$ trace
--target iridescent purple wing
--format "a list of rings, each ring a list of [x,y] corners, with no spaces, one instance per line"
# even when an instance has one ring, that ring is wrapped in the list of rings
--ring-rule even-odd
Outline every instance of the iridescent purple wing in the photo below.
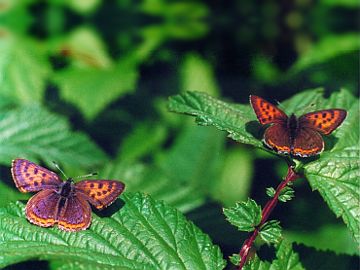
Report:
[[[17,188],[22,192],[34,192],[39,191],[45,189],[55,189],[62,182],[59,178],[57,174],[42,167],[36,164],[25,159],[19,159],[19,158],[12,161],[12,166],[11,170],[13,179]]]
[[[290,133],[288,129],[284,125],[277,123],[267,128],[264,134],[264,138],[263,140],[266,145],[270,148],[281,154],[289,154],[291,150],[290,135]]]
[[[87,201],[88,201],[98,209],[102,209],[106,207],[115,201],[120,194],[122,193],[125,188],[125,184],[119,181],[107,180],[85,180],[75,184],[76,192],[84,195]]]
[[[59,214],[57,218],[58,224],[59,229],[67,231],[78,231],[87,229],[90,225],[91,221],[91,208],[88,202],[81,196],[72,196],[68,198],[63,200],[59,207]]]
[[[25,209],[25,213],[28,220],[32,223],[42,227],[48,227],[53,226],[56,222],[57,205],[60,199],[60,195],[56,193],[52,190],[42,190],[33,196],[28,202]]]

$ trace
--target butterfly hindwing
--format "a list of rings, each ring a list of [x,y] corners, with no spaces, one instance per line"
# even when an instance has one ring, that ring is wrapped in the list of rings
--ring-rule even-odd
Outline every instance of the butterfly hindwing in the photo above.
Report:
[[[291,146],[289,130],[285,129],[287,128],[281,124],[274,124],[266,129],[263,140],[266,145],[277,152],[281,154],[289,154],[291,151]]]
[[[304,115],[299,118],[299,125],[303,127],[308,127],[312,128],[325,135],[328,135],[334,130],[343,122],[346,117],[347,113],[345,110],[339,109],[327,109],[329,110],[324,110],[308,113]]]
[[[36,164],[25,159],[16,159],[12,161],[12,166],[11,170],[14,181],[17,188],[22,192],[34,192],[39,191],[43,189],[55,188],[62,182],[56,174]]]
[[[251,94],[250,98],[250,102],[259,121],[262,125],[279,122],[286,122],[287,118],[288,118],[286,114],[281,110],[274,105],[262,98]]]
[[[291,154],[295,156],[304,157],[308,157],[320,154],[323,151],[324,147],[324,141],[320,134],[315,130],[310,128],[300,128],[298,133],[296,137],[294,138],[293,147]]]
[[[60,197],[60,195],[51,190],[42,190],[36,194],[28,201],[25,209],[25,213],[28,220],[32,223],[42,227],[48,227],[53,226],[56,222],[56,215],[57,207]]]
[[[91,208],[88,202],[81,196],[74,196],[64,200],[59,209],[59,213],[57,217],[58,225],[59,228],[66,231],[76,231],[83,230],[87,229],[90,225],[91,221]]]
[[[79,182],[75,184],[76,191],[81,193],[85,195],[88,201],[98,209],[102,209],[106,207],[115,201],[118,196],[122,193],[125,187],[123,183],[119,181],[107,180],[85,180]]]

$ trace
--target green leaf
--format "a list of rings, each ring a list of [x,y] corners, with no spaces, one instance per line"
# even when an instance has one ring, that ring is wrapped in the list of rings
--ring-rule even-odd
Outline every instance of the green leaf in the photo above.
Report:
[[[275,196],[276,190],[272,187],[268,187],[270,188],[266,188],[266,193],[269,197],[273,198]]]
[[[59,163],[74,166],[88,167],[100,164],[107,160],[107,158],[103,151],[98,147],[83,133],[70,131],[69,125],[64,118],[49,112],[39,107],[27,107],[0,113],[0,163],[8,166],[13,158],[20,157],[29,159],[36,162],[42,160],[49,164],[54,160]]]
[[[354,8],[354,9],[358,8],[359,3],[358,2],[357,0],[320,0],[321,4],[329,5],[330,6],[339,7]]]
[[[235,265],[237,266],[241,263],[240,262],[241,259],[239,254],[233,254],[233,255],[229,257],[230,262]]]
[[[254,164],[253,161],[254,156],[251,150],[247,148],[242,146],[238,146],[238,147],[227,150],[223,159],[222,172],[220,178],[214,184],[212,190],[212,196],[218,201],[222,202],[223,205],[227,207],[233,205],[238,201],[245,200],[249,196],[249,192],[251,187],[253,171]]]
[[[12,33],[2,29],[0,44],[0,82],[1,88],[0,95],[1,99],[5,98],[9,98],[15,103],[24,104],[28,104],[42,101],[45,89],[47,79],[51,72],[51,67],[47,60],[46,50],[39,44],[29,39],[23,38],[16,36]]]
[[[282,241],[279,245],[277,249],[276,255],[277,259],[273,261],[270,270],[305,270],[299,261],[299,255],[292,250],[292,245],[290,242],[286,241]]]
[[[277,250],[276,253],[276,259],[271,262],[273,263],[265,262],[261,261],[258,256],[256,256],[244,265],[243,270],[304,270],[304,269],[299,261],[299,255],[292,250],[292,244],[289,242],[284,240],[275,246]]]
[[[243,270],[269,270],[271,265],[270,264],[270,263],[265,261],[261,261],[259,257],[255,254],[254,258],[249,261],[249,262],[244,265]]]
[[[208,236],[204,234],[194,225],[185,219],[180,212],[160,202],[155,201],[148,195],[134,194],[124,194],[122,198],[124,202],[124,206],[109,218],[100,218],[94,215],[90,229],[76,233],[60,231],[56,228],[46,229],[30,224],[25,218],[23,213],[24,207],[22,203],[12,204],[5,208],[0,208],[0,266],[4,267],[11,264],[28,260],[62,260],[66,258],[69,262],[82,264],[98,266],[105,269],[203,269],[222,269],[225,265],[220,249],[212,244]]]
[[[214,72],[211,65],[204,59],[197,54],[191,53],[187,54],[181,67],[182,85],[182,89],[186,91],[189,90],[194,90],[207,93],[213,95],[217,96],[219,93],[219,88],[215,80],[214,76]]]
[[[117,159],[122,160],[130,161],[139,159],[145,155],[155,151],[159,148],[166,138],[167,133],[166,129],[163,125],[159,123],[155,123],[148,121],[146,122],[138,123],[133,130],[128,136],[123,139],[122,143],[118,152]]]
[[[358,245],[354,241],[350,232],[345,225],[332,225],[328,224],[316,229],[315,231],[300,231],[288,230],[283,232],[285,238],[290,240],[299,244],[303,244],[308,247],[312,247],[322,251],[331,251],[337,254],[359,255],[359,249]],[[333,237],[336,236],[336,239]],[[328,240],[331,239],[331,241]]]
[[[282,238],[281,233],[282,230],[280,226],[280,222],[276,220],[270,220],[261,226],[261,228],[259,234],[262,240],[269,244],[270,243],[279,243],[281,239]]]
[[[314,65],[321,64],[331,59],[336,57],[350,52],[355,51],[360,49],[360,41],[357,33],[348,33],[348,34],[332,36],[327,36],[321,40],[300,57],[293,67],[289,72],[298,72],[306,69]]]
[[[327,106],[345,108],[348,112],[347,117],[342,125],[331,135],[337,142],[329,151],[325,151],[318,160],[309,163],[304,166],[304,172],[313,190],[318,190],[331,209],[338,217],[342,217],[345,223],[353,234],[358,244],[360,244],[359,222],[360,216],[360,186],[358,180],[360,176],[359,141],[359,101],[350,95],[347,91],[344,90],[333,94],[328,101]]]
[[[252,121],[256,121],[256,117],[249,105],[241,105],[231,104],[221,101],[201,92],[186,92],[182,94],[170,97],[168,106],[170,111],[196,116],[196,122],[201,125],[214,126],[218,129],[229,132],[229,137],[240,142],[253,145],[258,147],[262,147],[261,141],[255,138],[248,130],[247,124]]]
[[[237,227],[241,231],[247,231],[249,232],[254,230],[256,226],[260,223],[261,219],[261,206],[257,205],[255,201],[249,198],[247,202],[243,202],[237,203],[234,207],[228,208],[224,208],[223,211],[229,222],[233,225]]]
[[[280,195],[279,196],[278,200],[282,202],[286,202],[292,200],[290,199],[294,198],[294,190],[290,187],[288,186],[286,187],[282,190]]]
[[[106,165],[104,169],[100,172],[102,177],[113,179],[122,179],[127,185],[127,190],[134,191],[142,190],[152,195],[154,198],[163,200],[182,211],[188,211],[202,204],[204,201],[218,174],[218,166],[222,159],[222,155],[224,144],[224,137],[215,130],[206,129],[193,125],[185,128],[179,135],[169,150],[161,155],[156,156],[156,160],[154,164],[150,165],[138,164],[132,162],[124,155],[113,162]],[[135,150],[137,152],[137,148],[134,142]],[[128,148],[128,153],[132,149]],[[212,154],[216,151],[217,155]]]
[[[29,198],[29,194],[25,194],[20,192],[15,188],[15,183],[13,186],[13,188],[12,188],[6,184],[1,180],[0,181],[0,207],[4,207],[6,205],[10,202],[18,200],[24,200]]]
[[[111,67],[114,64],[106,49],[106,47],[102,40],[96,31],[89,27],[79,27],[73,31],[66,37],[62,40],[57,41],[54,45],[55,52],[60,51],[64,54],[70,59],[73,66],[80,68],[96,68],[103,69]]]
[[[117,99],[134,90],[138,75],[137,68],[135,64],[128,60],[119,61],[119,62],[112,67],[99,69],[99,68],[86,69],[71,67],[56,73],[53,79],[59,86],[61,95],[65,100],[73,104],[81,110],[86,119],[91,120],[97,116],[108,104]]]

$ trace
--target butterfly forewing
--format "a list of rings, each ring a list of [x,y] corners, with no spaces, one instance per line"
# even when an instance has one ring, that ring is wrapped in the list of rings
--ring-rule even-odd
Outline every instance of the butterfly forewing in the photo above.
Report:
[[[312,128],[326,135],[330,134],[333,131],[343,122],[346,117],[347,113],[345,110],[339,109],[330,109],[328,110],[324,110],[308,113],[304,115],[299,118],[299,123],[301,127],[307,127]]]
[[[250,102],[260,123],[263,125],[277,122],[286,123],[288,117],[287,116],[284,112],[269,102],[262,98],[254,95],[250,95]]]
[[[12,166],[11,170],[14,181],[17,188],[22,192],[35,192],[44,189],[52,189],[58,186],[62,182],[56,174],[34,163],[24,159],[16,159],[12,161]]]
[[[58,227],[63,230],[68,231],[75,231],[84,230],[88,228],[91,222],[91,208],[88,202],[81,196],[74,196],[67,199],[62,203],[58,212],[57,220],[58,222]]]
[[[56,194],[53,190],[43,190],[34,195],[28,202],[25,209],[25,213],[28,220],[32,223],[42,227],[48,227],[53,226],[56,222],[56,218],[57,206],[60,199],[60,195]]]
[[[75,187],[77,192],[85,195],[87,200],[98,209],[102,209],[102,208],[106,207],[115,201],[118,196],[122,193],[125,187],[123,183],[119,181],[107,180],[85,180],[80,182],[76,183]]]
[[[264,143],[269,147],[282,154],[289,154],[291,151],[290,137],[289,130],[286,129],[286,126],[279,124],[275,124],[266,129],[264,136]]]
[[[323,151],[324,147],[324,142],[321,136],[316,130],[309,128],[301,128],[298,133],[296,137],[294,138],[293,147],[291,154],[295,156],[304,157],[308,157],[320,154]]]

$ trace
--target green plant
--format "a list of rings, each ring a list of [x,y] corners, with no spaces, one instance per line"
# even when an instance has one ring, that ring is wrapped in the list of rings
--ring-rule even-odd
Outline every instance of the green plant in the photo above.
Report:
[[[245,241],[239,253],[240,260],[235,261],[241,270],[248,259],[248,254],[258,234],[267,243],[279,243],[281,234],[278,221],[267,221],[271,212],[276,205],[278,200],[285,202],[292,199],[294,191],[288,185],[303,175],[308,180],[313,190],[318,190],[325,201],[337,217],[341,217],[353,235],[356,242],[360,245],[360,237],[358,227],[359,209],[359,193],[357,179],[360,165],[358,157],[359,149],[359,123],[358,119],[359,111],[357,100],[344,89],[331,95],[329,99],[322,99],[322,89],[316,89],[303,92],[282,103],[288,113],[296,112],[298,115],[314,101],[317,109],[324,108],[347,108],[349,115],[347,120],[334,136],[331,148],[316,159],[310,158],[290,160],[287,156],[286,160],[289,166],[287,175],[277,188],[275,192],[273,188],[268,189],[267,193],[271,198],[261,212],[261,207],[257,205],[255,201],[249,199],[247,203],[240,203],[233,207],[224,209],[224,213],[229,221],[241,231],[252,231],[252,235]],[[254,119],[254,114],[249,106],[239,105],[226,103],[199,92],[188,92],[170,98],[169,107],[171,111],[192,115],[196,117],[196,122],[201,125],[212,125],[227,132],[232,139],[271,151],[264,147],[256,137],[256,129],[249,128]],[[257,261],[250,261],[252,269],[261,269]],[[286,269],[301,269],[297,263]],[[274,261],[274,269],[285,269],[277,267]],[[279,250],[281,246],[276,246]]]

